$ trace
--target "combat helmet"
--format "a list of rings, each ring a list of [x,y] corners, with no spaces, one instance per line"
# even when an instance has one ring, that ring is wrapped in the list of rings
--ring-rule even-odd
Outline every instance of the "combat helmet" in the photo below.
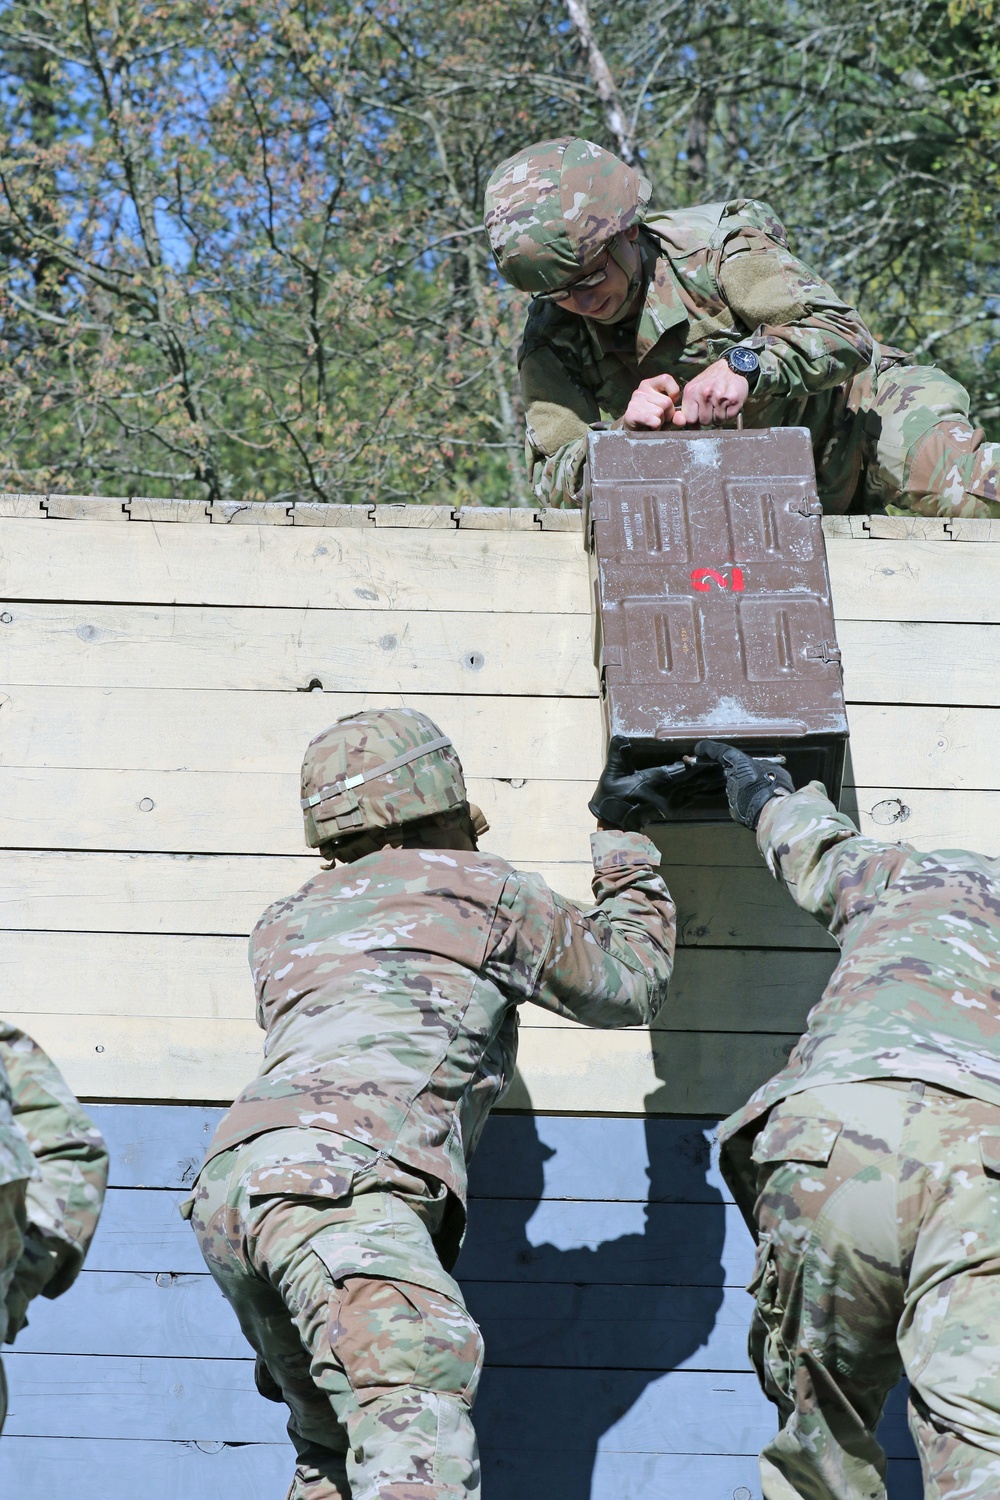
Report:
[[[651,182],[626,163],[591,141],[564,136],[530,146],[502,162],[490,177],[485,194],[484,221],[496,264],[502,276],[519,290],[535,294],[558,290],[579,276],[582,269],[625,229],[642,223],[651,193]]]
[[[319,849],[367,832],[385,830],[462,808],[468,804],[461,763],[451,741],[426,715],[412,708],[366,710],[340,719],[311,740],[305,751],[301,774],[301,799],[307,845]]]

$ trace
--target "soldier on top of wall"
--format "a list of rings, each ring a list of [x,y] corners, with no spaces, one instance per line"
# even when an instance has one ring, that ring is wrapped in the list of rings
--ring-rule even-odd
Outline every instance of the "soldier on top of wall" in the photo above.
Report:
[[[593,835],[595,909],[585,914],[533,876],[476,849],[485,822],[467,800],[461,765],[449,739],[421,712],[399,709],[363,712],[340,721],[309,743],[301,772],[306,841],[331,863],[293,895],[267,908],[249,946],[266,1061],[222,1120],[187,1206],[206,1261],[257,1354],[258,1389],[290,1408],[289,1433],[299,1458],[288,1500],[475,1500],[480,1469],[470,1413],[482,1363],[482,1340],[450,1272],[464,1235],[467,1164],[488,1114],[512,1080],[521,1002],[600,1028],[650,1023],[666,997],[674,946],[674,907],[658,871],[659,853],[639,829],[657,815],[658,771],[624,776],[611,764],[591,805],[609,830]]]
[[[31,1038],[8,1023],[0,1021],[0,1343],[11,1342],[27,1322],[28,1303],[39,1293],[53,1299],[68,1289],[81,1269],[100,1216],[108,1174],[108,1154],[100,1132],[85,1113],[53,1063]],[[7,1393],[3,1369],[0,1365],[0,1429],[6,1413]]]
[[[633,431],[732,422],[740,412],[749,427],[804,425],[811,430],[820,497],[827,512],[877,508],[935,516],[1000,516],[1000,444],[989,444],[969,420],[969,395],[961,385],[933,366],[916,366],[899,350],[880,345],[856,312],[789,250],[783,226],[768,205],[744,198],[650,215],[648,181],[624,162],[586,140],[563,138],[533,145],[500,164],[486,187],[485,224],[497,266],[507,282],[533,296],[518,357],[527,424],[527,460],[534,492],[541,504],[580,505],[588,428],[603,418]]]
[[[733,818],[752,829],[771,872],[838,939],[843,955],[787,1065],[720,1127],[723,1172],[758,1239],[750,1352],[764,1391],[778,1408],[782,1426],[761,1454],[763,1500],[884,1500],[886,1462],[874,1435],[887,1395],[905,1370],[911,1384],[909,1422],[922,1462],[925,1500],[997,1500],[1000,1481],[1000,861],[963,851],[924,852],[866,838],[830,803],[818,781],[793,794],[787,773],[771,771],[736,749],[702,741],[695,753],[722,763]]]

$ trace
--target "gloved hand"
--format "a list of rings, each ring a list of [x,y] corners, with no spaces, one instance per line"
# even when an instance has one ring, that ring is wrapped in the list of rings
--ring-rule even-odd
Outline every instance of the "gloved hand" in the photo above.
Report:
[[[791,777],[781,766],[768,761],[756,760],[738,749],[720,742],[701,740],[695,746],[696,759],[716,761],[724,772],[726,779],[726,792],[731,814],[733,819],[754,831],[766,803],[773,798],[795,790]]]
[[[607,827],[624,831],[639,831],[648,824],[670,817],[668,795],[670,788],[678,782],[687,780],[692,773],[684,762],[641,770],[634,770],[629,742],[625,736],[613,736],[610,742],[606,765],[588,807],[596,818]]]

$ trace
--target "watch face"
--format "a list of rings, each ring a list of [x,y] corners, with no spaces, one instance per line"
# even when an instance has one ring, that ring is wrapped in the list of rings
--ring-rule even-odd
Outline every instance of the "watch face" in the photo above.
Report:
[[[759,360],[757,354],[753,351],[740,346],[735,346],[728,351],[725,357],[731,368],[735,371],[742,374],[749,374],[759,369]]]

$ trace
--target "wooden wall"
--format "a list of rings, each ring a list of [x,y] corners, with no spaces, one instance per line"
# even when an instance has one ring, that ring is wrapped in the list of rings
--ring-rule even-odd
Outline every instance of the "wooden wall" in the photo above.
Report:
[[[115,1151],[115,1189],[90,1267],[66,1300],[40,1307],[9,1358],[13,1410],[0,1451],[0,1481],[29,1500],[95,1462],[94,1495],[131,1495],[146,1472],[156,1473],[154,1497],[281,1496],[288,1464],[276,1412],[253,1394],[242,1344],[171,1205],[204,1144],[209,1116],[256,1068],[258,1049],[244,939],[263,905],[298,885],[316,865],[302,850],[296,772],[308,737],[354,707],[404,701],[426,708],[454,738],[493,830],[483,843],[583,901],[588,891],[586,802],[602,762],[587,571],[576,515],[396,507],[208,507],[194,503],[11,495],[0,499],[0,811],[4,1009],[51,1050],[80,1094],[99,1102]],[[770,1423],[743,1356],[749,1242],[705,1156],[705,1122],[729,1110],[782,1062],[835,960],[830,941],[776,888],[739,828],[664,833],[665,869],[681,915],[674,1000],[656,1028],[606,1035],[525,1015],[519,1080],[478,1159],[471,1239],[460,1267],[491,1347],[479,1418],[493,1496],[625,1499],[651,1486],[725,1496],[758,1493],[753,1452]],[[825,522],[852,729],[852,767],[845,799],[868,833],[930,845],[1000,845],[1000,793],[993,790],[1000,684],[996,669],[1000,560],[993,523],[871,520]],[[912,1493],[913,1465],[895,1422],[896,1496]]]

